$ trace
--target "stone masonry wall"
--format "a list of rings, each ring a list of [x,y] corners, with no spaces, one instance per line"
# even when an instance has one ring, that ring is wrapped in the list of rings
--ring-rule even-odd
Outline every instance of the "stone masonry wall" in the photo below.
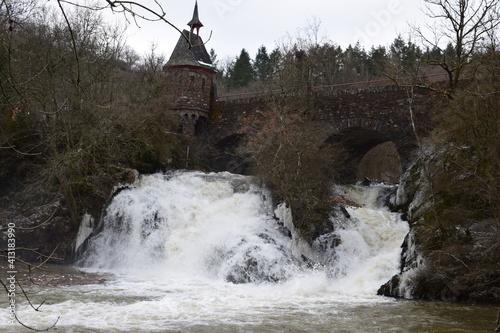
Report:
[[[170,92],[174,95],[175,103],[175,109],[180,110],[189,110],[206,112],[205,117],[207,116],[210,105],[210,100],[215,74],[208,71],[202,68],[180,67],[171,67],[166,69],[166,79],[170,87],[174,87],[174,90]]]
[[[416,147],[416,141],[412,125],[410,113],[409,93],[407,89],[392,85],[376,87],[326,91],[322,90],[313,91],[310,104],[318,122],[331,128],[332,134],[341,132],[349,128],[364,128],[379,131],[392,140],[404,158]],[[214,134],[218,140],[238,132],[241,121],[248,114],[254,112],[264,112],[269,108],[270,98],[264,95],[254,97],[219,101],[214,103],[211,114],[211,125]],[[422,136],[428,134],[433,127],[432,122],[434,106],[439,99],[428,90],[416,88],[413,92],[413,102],[411,106],[417,131]]]

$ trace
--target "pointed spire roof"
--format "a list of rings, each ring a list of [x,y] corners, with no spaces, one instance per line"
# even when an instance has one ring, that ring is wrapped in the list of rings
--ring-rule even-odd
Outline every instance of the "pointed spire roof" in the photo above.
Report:
[[[186,66],[193,67],[199,67],[215,72],[215,67],[212,62],[209,54],[206,49],[202,39],[199,36],[192,33],[194,28],[198,29],[203,26],[198,17],[198,7],[196,1],[193,18],[189,23],[192,29],[191,32],[183,29],[182,33],[165,67],[182,67]]]
[[[193,13],[193,17],[189,23],[188,24],[191,28],[191,34],[195,28],[197,30],[197,34],[199,37],[199,31],[202,26],[203,28],[203,25],[200,20],[199,18],[198,11],[198,5],[196,0],[195,5],[194,11]]]
[[[186,30],[183,31],[183,36],[180,36],[176,46],[175,47],[169,60],[166,65],[168,67],[186,66],[201,67],[215,72],[215,68],[206,49],[202,39],[197,37]],[[188,37],[192,46],[191,48],[189,44],[184,36]]]

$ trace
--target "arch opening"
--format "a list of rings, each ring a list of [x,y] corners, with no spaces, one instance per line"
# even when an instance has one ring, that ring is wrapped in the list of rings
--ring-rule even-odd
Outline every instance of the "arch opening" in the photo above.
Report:
[[[218,156],[214,160],[212,164],[212,169],[219,172],[223,171],[227,171],[232,173],[241,174],[248,174],[249,169],[249,165],[245,157],[240,155],[237,150],[239,146],[243,141],[246,135],[242,134],[233,134],[228,136],[217,142],[216,147],[218,151]]]
[[[350,128],[329,137],[326,142],[332,144],[340,144],[351,154],[347,164],[355,167],[347,169],[345,173],[346,181],[363,181],[367,179],[373,181],[380,181],[392,184],[398,183],[402,171],[400,155],[395,144],[384,134],[378,131],[359,127],[355,128]]]

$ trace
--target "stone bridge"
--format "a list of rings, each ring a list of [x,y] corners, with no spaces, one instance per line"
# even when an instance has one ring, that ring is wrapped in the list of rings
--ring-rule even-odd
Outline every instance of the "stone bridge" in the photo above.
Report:
[[[384,80],[320,87],[308,87],[294,93],[282,92],[259,93],[216,97],[215,88],[216,69],[201,37],[198,32],[203,25],[199,19],[197,3],[188,25],[191,31],[184,30],[164,68],[169,93],[173,99],[170,109],[182,118],[182,133],[187,136],[193,136],[202,132],[207,132],[216,143],[217,155],[212,165],[213,169],[220,171],[244,172],[245,160],[242,156],[238,157],[236,148],[246,134],[242,131],[243,119],[250,115],[268,112],[275,102],[291,104],[297,100],[312,117],[314,124],[327,136],[317,145],[339,143],[345,146],[351,154],[351,160],[356,166],[352,172],[352,178],[362,180],[366,177],[375,180],[397,182],[402,169],[406,165],[411,154],[417,146],[415,133],[424,136],[432,129],[431,117],[435,100],[429,90],[406,89],[389,80]],[[428,81],[436,81],[437,76],[429,75],[418,79]],[[207,120],[210,126],[205,131]]]
[[[397,182],[402,171],[408,163],[411,156],[417,147],[415,132],[422,136],[427,135],[433,127],[432,122],[434,106],[440,98],[427,89],[402,87],[388,82],[374,81],[361,84],[338,85],[311,89],[306,93],[309,99],[308,108],[314,111],[316,125],[327,129],[329,134],[324,143],[339,142],[351,152],[356,168],[350,176],[361,181],[366,178],[393,183]],[[234,158],[234,150],[244,134],[241,129],[244,117],[256,112],[267,112],[273,100],[290,98],[288,93],[254,93],[237,95],[219,96],[212,105],[210,130],[219,150],[219,157],[214,164],[214,169],[220,171],[225,170],[242,173],[245,164]]]

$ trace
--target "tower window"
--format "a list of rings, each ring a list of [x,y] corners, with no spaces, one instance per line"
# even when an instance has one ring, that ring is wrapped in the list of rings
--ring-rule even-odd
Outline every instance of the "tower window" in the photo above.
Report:
[[[205,89],[205,82],[206,84],[205,78],[202,78],[202,85],[201,85],[203,92]]]

